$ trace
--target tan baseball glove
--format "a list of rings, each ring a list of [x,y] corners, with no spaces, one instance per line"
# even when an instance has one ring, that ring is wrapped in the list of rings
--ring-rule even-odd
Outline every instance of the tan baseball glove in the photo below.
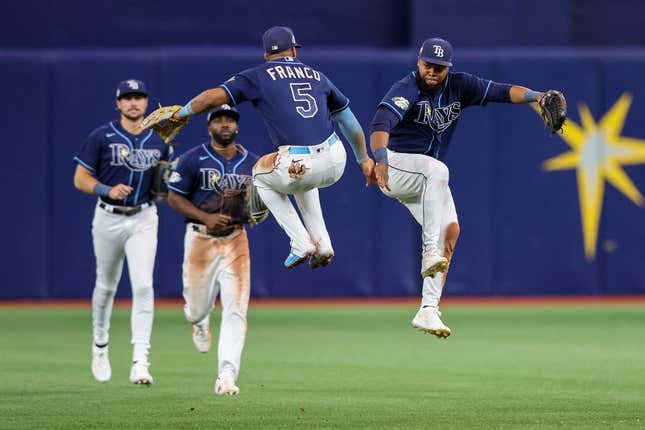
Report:
[[[167,145],[176,137],[179,132],[188,122],[188,118],[174,119],[173,115],[183,107],[179,105],[160,107],[152,112],[143,120],[142,127],[145,130],[152,128],[162,139]]]

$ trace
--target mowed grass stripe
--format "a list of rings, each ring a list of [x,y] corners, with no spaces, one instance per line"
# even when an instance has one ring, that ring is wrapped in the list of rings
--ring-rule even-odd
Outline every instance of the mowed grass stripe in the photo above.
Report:
[[[212,394],[217,365],[215,351],[199,355],[192,346],[189,324],[183,320],[181,309],[158,309],[155,316],[151,370],[156,384],[150,388],[133,386],[127,382],[131,358],[129,310],[117,308],[113,314],[110,347],[113,376],[108,384],[95,383],[90,374],[90,310],[86,308],[5,308],[0,311],[0,428],[122,428],[216,428],[255,429],[261,428],[452,429],[645,428],[645,344],[642,333],[645,326],[645,308],[620,305],[616,307],[484,308],[451,306],[444,308],[444,319],[455,334],[445,341],[414,331],[409,324],[416,309],[412,307],[262,307],[250,309],[248,337],[239,382],[241,393],[237,398],[221,398]],[[216,334],[219,318],[213,318],[212,325]]]

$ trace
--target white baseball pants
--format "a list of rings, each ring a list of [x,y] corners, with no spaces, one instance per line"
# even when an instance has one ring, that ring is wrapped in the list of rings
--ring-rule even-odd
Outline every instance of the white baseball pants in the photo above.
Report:
[[[131,327],[133,350],[133,361],[148,363],[154,307],[153,274],[157,243],[158,219],[156,206],[152,205],[144,208],[138,213],[131,216],[110,213],[96,205],[92,226],[93,243],[96,260],[96,282],[92,297],[93,339],[96,345],[108,344],[110,321],[115,293],[122,274],[124,257],[127,257],[132,293]]]
[[[343,174],[346,162],[346,152],[343,144],[335,133],[322,143],[314,146],[281,146],[277,153],[265,155],[256,164],[253,169],[254,181],[260,196],[279,224],[289,237],[291,242],[291,252],[299,256],[304,256],[315,252],[320,255],[333,254],[333,247],[326,227],[321,208],[318,189],[330,186],[337,182]],[[296,203],[303,219],[301,219],[289,198],[290,194],[294,195]],[[292,171],[299,165],[305,169],[301,176]]]
[[[219,291],[222,311],[218,348],[218,375],[226,375],[235,381],[239,375],[242,351],[244,347],[247,328],[247,314],[250,292],[250,255],[247,234],[243,228],[223,237],[215,237],[205,234],[205,226],[188,223],[186,230],[184,246],[183,277],[183,293],[186,303],[184,310],[188,320],[193,323],[201,322],[208,319]],[[196,228],[204,232],[195,231]]]
[[[429,252],[435,252],[450,259],[454,245],[446,242],[446,235],[452,236],[455,226],[458,230],[458,220],[456,210],[449,186],[449,170],[445,164],[429,156],[418,154],[401,153],[388,150],[388,170],[390,191],[381,188],[383,193],[390,197],[395,198],[405,205],[422,228],[422,253]],[[422,305],[437,307],[440,299],[446,274],[438,273],[434,278],[426,277],[423,282],[423,294]]]

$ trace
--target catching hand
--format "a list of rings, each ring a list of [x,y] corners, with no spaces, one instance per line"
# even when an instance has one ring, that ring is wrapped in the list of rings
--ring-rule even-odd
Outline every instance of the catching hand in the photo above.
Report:
[[[538,105],[540,110],[541,115],[545,123],[552,133],[555,133],[561,129],[566,119],[567,111],[567,107],[566,100],[561,92],[554,90],[547,90],[538,101]]]
[[[379,187],[386,190],[391,191],[388,180],[389,179],[388,172],[388,165],[381,162],[377,162],[374,168],[374,178],[376,182]]]
[[[176,136],[179,132],[188,122],[188,117],[178,119],[174,117],[175,113],[179,111],[183,106],[176,105],[163,107],[160,104],[160,107],[151,113],[143,120],[142,127],[145,130],[152,128],[162,139],[168,145]]]

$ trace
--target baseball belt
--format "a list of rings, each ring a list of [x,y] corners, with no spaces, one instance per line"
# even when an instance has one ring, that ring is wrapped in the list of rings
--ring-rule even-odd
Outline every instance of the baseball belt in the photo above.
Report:
[[[129,217],[141,212],[142,209],[152,206],[152,203],[148,202],[135,206],[131,207],[127,206],[118,206],[110,205],[104,202],[100,202],[99,205],[100,208],[110,213],[119,215],[123,215]]]

